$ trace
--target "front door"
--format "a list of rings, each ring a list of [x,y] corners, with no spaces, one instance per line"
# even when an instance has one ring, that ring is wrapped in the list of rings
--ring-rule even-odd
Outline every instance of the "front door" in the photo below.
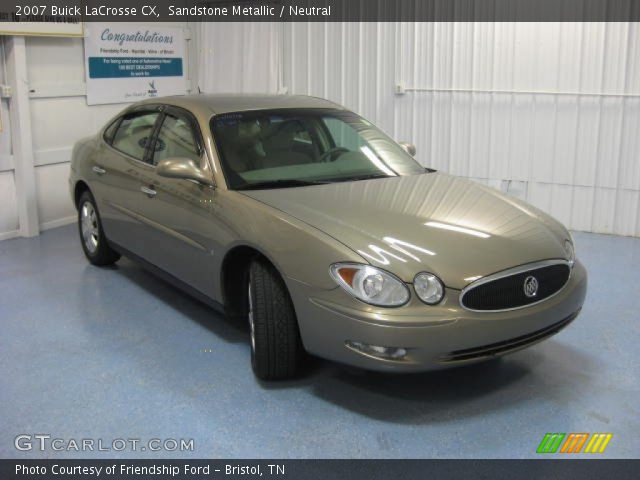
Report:
[[[213,256],[217,248],[215,219],[216,197],[215,188],[191,180],[167,178],[156,174],[155,167],[161,160],[171,158],[190,158],[210,174],[200,132],[196,121],[187,111],[174,107],[165,107],[159,129],[150,148],[147,168],[140,184],[141,196],[140,213],[144,218],[144,232],[141,236],[144,247],[143,258],[208,296],[213,294],[216,280],[213,265]]]

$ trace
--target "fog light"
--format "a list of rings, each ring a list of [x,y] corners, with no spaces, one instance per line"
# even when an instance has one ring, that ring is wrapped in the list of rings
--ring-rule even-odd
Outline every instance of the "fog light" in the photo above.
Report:
[[[401,347],[390,347],[370,345],[362,342],[354,341],[347,341],[346,345],[350,348],[364,354],[384,359],[399,360],[403,359],[407,353],[406,349]]]

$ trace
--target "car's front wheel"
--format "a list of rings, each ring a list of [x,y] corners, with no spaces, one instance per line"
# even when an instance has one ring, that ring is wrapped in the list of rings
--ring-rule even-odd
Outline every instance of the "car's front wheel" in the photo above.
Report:
[[[304,354],[293,304],[283,280],[275,269],[266,261],[259,259],[252,262],[249,271],[249,277],[247,289],[248,307],[248,316],[251,339],[251,355],[253,371],[257,377],[266,380],[270,380],[290,378],[296,375],[300,368]]]
[[[85,255],[90,262],[94,265],[101,266],[110,265],[116,262],[121,256],[110,247],[105,237],[97,207],[93,196],[88,190],[82,193],[78,202],[78,225],[81,243]]]

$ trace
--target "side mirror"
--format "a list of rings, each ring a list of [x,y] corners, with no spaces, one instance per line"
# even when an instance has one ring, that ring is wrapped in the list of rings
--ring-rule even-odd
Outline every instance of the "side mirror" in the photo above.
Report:
[[[162,160],[157,164],[156,169],[157,174],[161,176],[170,178],[194,180],[196,182],[211,186],[215,185],[212,179],[205,174],[196,164],[192,159],[180,157],[175,157]]]
[[[416,153],[416,148],[414,144],[407,142],[399,142],[399,144],[407,153],[413,157],[415,157]]]

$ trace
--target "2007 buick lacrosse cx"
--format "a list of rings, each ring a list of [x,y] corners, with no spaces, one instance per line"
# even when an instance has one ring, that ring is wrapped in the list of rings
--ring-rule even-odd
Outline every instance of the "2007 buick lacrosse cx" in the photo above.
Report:
[[[93,265],[111,265],[124,254],[227,315],[244,319],[249,323],[252,367],[261,379],[289,378],[299,372],[306,353],[367,369],[397,372],[421,371],[471,363],[522,349],[556,334],[578,316],[587,290],[586,269],[576,260],[571,235],[560,223],[533,207],[490,188],[423,167],[414,158],[414,146],[395,142],[365,119],[329,101],[305,96],[198,95],[149,99],[129,107],[107,123],[97,135],[78,142],[74,147],[69,185],[77,209],[81,246]]]

